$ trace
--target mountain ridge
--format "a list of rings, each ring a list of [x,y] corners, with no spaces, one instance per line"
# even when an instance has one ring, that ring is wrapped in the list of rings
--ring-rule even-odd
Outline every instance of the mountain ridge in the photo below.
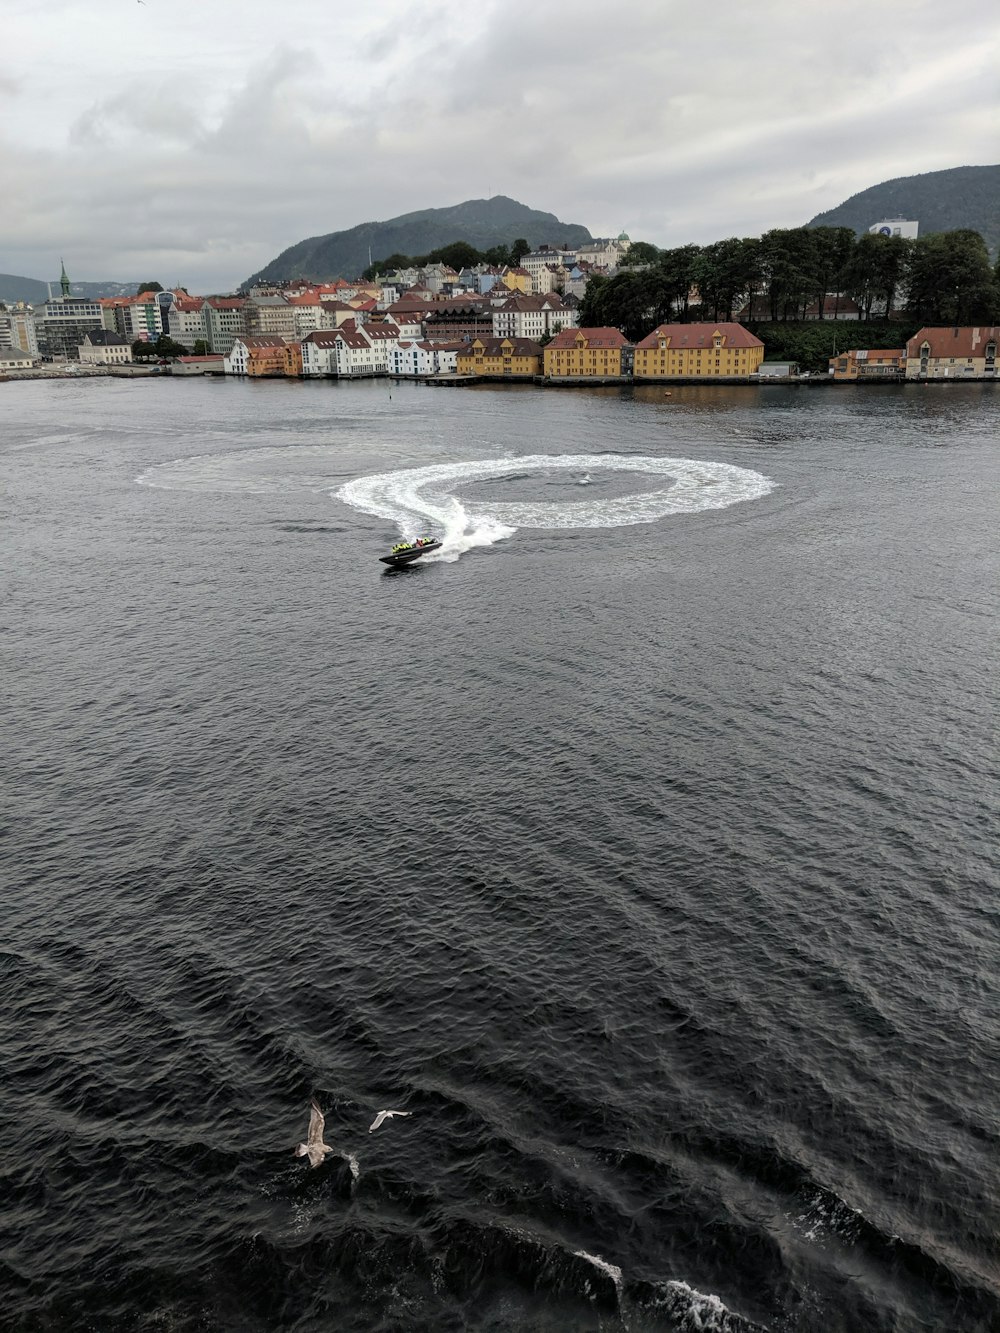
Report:
[[[594,239],[588,229],[580,224],[562,223],[554,214],[533,209],[500,194],[489,199],[477,199],[442,208],[419,210],[380,222],[368,221],[346,230],[308,238],[287,248],[241,285],[244,289],[258,282],[300,277],[324,281],[339,277],[357,277],[369,264],[394,254],[421,255],[460,239],[482,250],[497,245],[508,245],[522,236],[533,247],[545,243],[579,245]]]
[[[918,221],[920,235],[966,228],[977,231],[983,236],[991,255],[996,256],[1000,245],[1000,165],[957,167],[884,181],[850,197],[839,205],[816,215],[806,226],[850,226],[860,235],[872,225],[886,218],[903,217]]]

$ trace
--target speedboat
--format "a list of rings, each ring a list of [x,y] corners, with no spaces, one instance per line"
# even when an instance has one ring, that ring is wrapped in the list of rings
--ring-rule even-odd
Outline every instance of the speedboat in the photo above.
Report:
[[[412,542],[403,542],[396,544],[388,555],[379,557],[380,561],[393,568],[401,568],[414,562],[430,552],[440,549],[443,543],[435,539],[423,537],[418,537]]]

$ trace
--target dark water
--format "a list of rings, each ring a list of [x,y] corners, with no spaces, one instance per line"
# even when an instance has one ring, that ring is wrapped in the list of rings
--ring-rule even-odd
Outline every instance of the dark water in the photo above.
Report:
[[[406,386],[105,382],[2,385],[4,731],[0,1327],[21,1330],[815,1330],[819,1332],[1000,1329],[1000,1140],[997,676],[999,413],[993,385],[831,391],[682,389],[673,394],[442,391]],[[625,528],[533,529],[401,576],[376,562],[397,532],[329,495],[355,475],[455,460],[612,450],[736,463],[777,483],[763,499]],[[573,473],[528,471],[467,486],[465,501],[579,501]],[[293,1155],[316,1093],[335,1153],[316,1171]],[[595,470],[587,500],[647,492],[653,479]],[[375,1110],[412,1111],[368,1134]]]

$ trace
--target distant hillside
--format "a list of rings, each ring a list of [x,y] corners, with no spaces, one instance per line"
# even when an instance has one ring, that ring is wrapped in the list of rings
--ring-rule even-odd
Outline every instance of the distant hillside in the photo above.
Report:
[[[0,302],[9,303],[21,301],[34,305],[42,304],[48,298],[48,289],[45,281],[8,274],[0,274]],[[130,295],[136,293],[138,280],[132,283],[104,282],[71,282],[71,295],[75,297],[88,297],[92,299],[108,296]],[[51,282],[52,293],[55,297],[61,294],[58,274]]]
[[[1000,165],[965,166],[886,181],[856,194],[837,207],[817,215],[807,225],[850,226],[860,235],[871,225],[885,218],[900,217],[919,221],[919,235],[958,229],[974,229],[983,236],[992,255],[996,255],[1000,246]]]
[[[594,239],[584,226],[560,222],[553,214],[531,209],[503,195],[489,199],[471,200],[452,207],[422,210],[382,222],[367,222],[350,229],[302,241],[287,249],[242,285],[298,277],[320,280],[358,276],[370,263],[394,254],[421,255],[460,239],[481,250],[500,244],[507,245],[522,237],[534,247],[543,243],[579,245]]]

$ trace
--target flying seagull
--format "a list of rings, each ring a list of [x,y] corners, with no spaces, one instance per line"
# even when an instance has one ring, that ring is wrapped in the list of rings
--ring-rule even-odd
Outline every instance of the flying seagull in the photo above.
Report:
[[[386,1119],[398,1116],[410,1116],[412,1113],[404,1111],[386,1110],[380,1110],[369,1129],[369,1134],[378,1129]]]
[[[318,1168],[323,1162],[326,1154],[335,1151],[323,1142],[324,1117],[316,1100],[312,1098],[310,1118],[306,1142],[299,1144],[295,1151],[295,1156],[308,1156],[311,1165]]]

